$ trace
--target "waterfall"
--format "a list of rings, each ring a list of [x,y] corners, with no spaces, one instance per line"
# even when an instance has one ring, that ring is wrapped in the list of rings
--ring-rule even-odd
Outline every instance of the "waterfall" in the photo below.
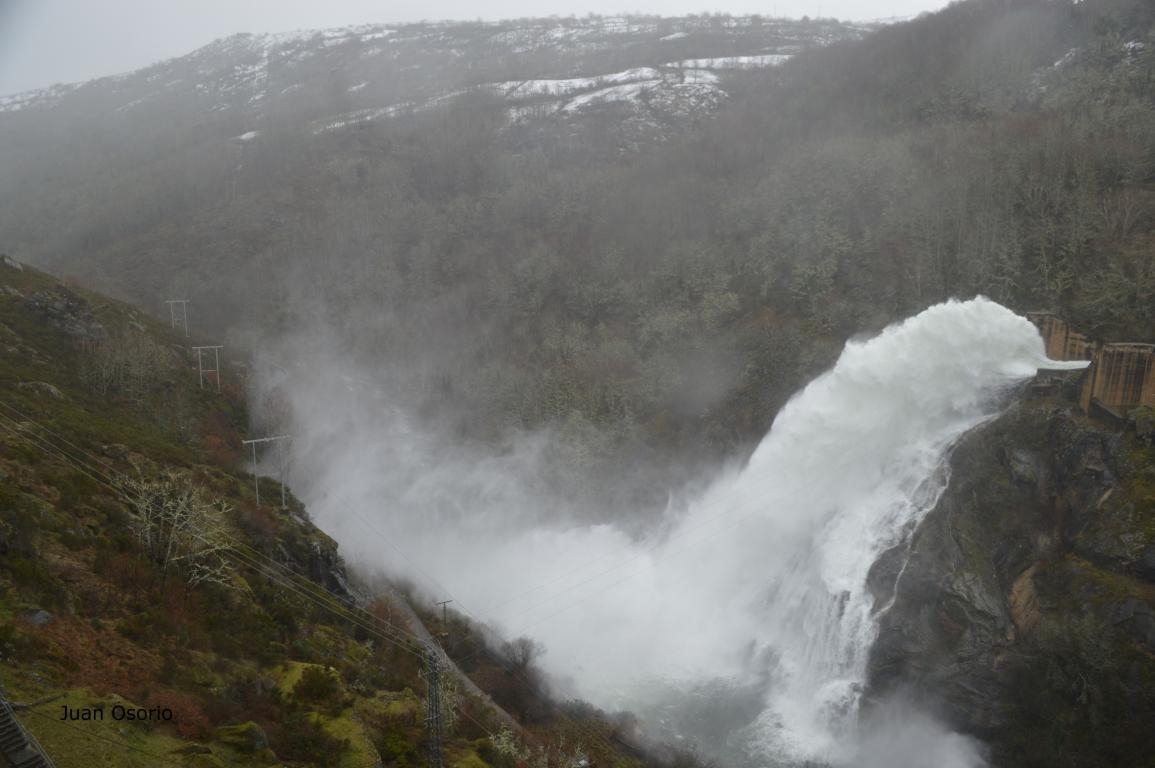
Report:
[[[564,505],[533,482],[537,449],[532,439],[511,456],[478,456],[418,435],[400,414],[383,407],[371,418],[313,378],[292,387],[298,460],[314,469],[294,482],[321,523],[356,558],[408,574],[430,592],[451,593],[460,606],[509,633],[533,635],[548,648],[542,663],[560,685],[606,708],[635,707],[661,718],[662,702],[708,690],[741,691],[746,712],[720,734],[762,765],[850,762],[856,715],[876,626],[874,601],[865,583],[868,571],[879,555],[907,538],[946,488],[948,450],[964,432],[999,413],[1009,391],[1044,367],[1064,367],[1046,359],[1042,340],[1032,323],[981,297],[934,306],[870,339],[849,342],[833,368],[810,383],[785,406],[744,467],[729,469],[646,538],[632,537],[616,526],[537,521],[537,508]]]

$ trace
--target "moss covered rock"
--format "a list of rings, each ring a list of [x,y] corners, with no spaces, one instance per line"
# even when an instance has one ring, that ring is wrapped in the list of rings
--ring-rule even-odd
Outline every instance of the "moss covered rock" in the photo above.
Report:
[[[269,747],[269,742],[267,734],[257,723],[251,721],[235,725],[222,726],[215,729],[216,740],[233,748],[240,752],[248,754],[254,754]]]
[[[1144,484],[1142,468],[1152,463],[1142,446],[1111,427],[1089,421],[1069,408],[1050,403],[1020,402],[1001,418],[966,435],[951,457],[951,485],[913,536],[904,569],[883,557],[873,571],[871,586],[880,597],[895,596],[892,608],[880,617],[880,633],[870,661],[867,707],[900,690],[921,700],[957,728],[989,743],[996,766],[1146,766],[1155,750],[1155,686],[1155,588],[1143,578],[1145,559],[1155,547],[1155,510]]]

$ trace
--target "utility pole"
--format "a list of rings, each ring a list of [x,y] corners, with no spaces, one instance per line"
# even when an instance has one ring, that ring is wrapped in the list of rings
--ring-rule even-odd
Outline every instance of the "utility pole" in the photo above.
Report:
[[[442,768],[442,712],[440,698],[440,659],[436,647],[432,644],[426,644],[426,663],[427,705],[426,724],[428,751],[428,760],[430,768]]]
[[[280,435],[247,440],[243,440],[242,445],[252,445],[252,472],[254,479],[254,485],[256,500],[256,505],[259,509],[260,504],[259,487],[259,477],[257,471],[257,444],[274,442],[282,440],[287,440],[291,439],[291,435]],[[281,494],[282,509],[286,509],[285,472],[285,464],[282,459],[280,470]]]
[[[446,600],[444,601],[438,601],[436,604],[442,607],[443,611],[443,626],[447,624],[447,610],[446,606],[455,601],[451,600]]]
[[[198,376],[200,383],[200,387],[204,389],[204,376],[207,372],[215,375],[217,392],[221,393],[219,352],[223,348],[222,344],[216,346],[195,346],[191,349],[196,352],[198,365]],[[212,350],[214,354],[214,365],[212,369],[207,369],[203,367],[202,360],[202,352],[206,350]]]
[[[447,605],[453,602],[453,600],[437,601],[436,604],[442,607],[443,616],[442,631],[440,635],[444,640],[446,645],[448,645],[448,640],[449,636],[447,618]]]
[[[176,329],[177,325],[177,318],[176,305],[180,305],[181,309],[180,315],[182,327],[186,338],[189,337],[188,316],[187,309],[188,299],[171,299],[166,301],[170,310],[170,318],[171,328]]]

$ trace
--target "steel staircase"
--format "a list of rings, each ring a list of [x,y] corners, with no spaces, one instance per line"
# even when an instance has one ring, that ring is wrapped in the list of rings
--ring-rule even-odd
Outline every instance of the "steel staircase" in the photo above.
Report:
[[[13,768],[55,768],[54,764],[33,737],[25,730],[17,719],[9,703],[0,694],[0,760],[5,760]]]

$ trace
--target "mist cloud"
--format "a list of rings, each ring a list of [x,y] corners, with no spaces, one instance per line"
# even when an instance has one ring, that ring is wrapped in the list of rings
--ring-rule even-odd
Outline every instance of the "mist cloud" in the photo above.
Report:
[[[879,554],[895,545],[934,504],[947,482],[941,468],[950,445],[966,430],[994,414],[1007,385],[1031,376],[1045,359],[1035,326],[991,301],[941,304],[867,342],[850,342],[834,369],[816,380],[786,406],[746,466],[721,468],[706,491],[658,510],[615,510],[618,519],[592,523],[580,500],[559,493],[547,482],[556,441],[548,432],[514,436],[500,452],[464,444],[414,421],[387,392],[373,389],[374,374],[322,356],[266,379],[264,388],[288,399],[296,456],[292,481],[318,521],[355,561],[412,579],[430,598],[456,600],[456,606],[509,637],[525,634],[545,642],[547,671],[602,708],[633,708],[656,717],[705,691],[735,712],[727,747],[782,759],[841,761],[856,753],[855,716],[875,627],[865,575]],[[919,727],[860,745],[881,766],[891,750],[924,752],[923,740],[941,744],[957,766],[977,765],[946,730]],[[649,521],[642,536],[631,535],[624,523],[639,516]]]
[[[371,0],[249,0],[239,3],[232,0],[112,0],[96,3],[69,0],[19,0],[0,4],[0,96],[63,82],[77,82],[124,72],[187,53],[214,40],[243,32],[257,33],[326,28],[368,23],[392,23],[442,19],[461,20],[627,13],[671,15],[716,12],[794,17],[835,17],[851,20],[903,17],[944,7],[942,0],[779,0],[769,4],[745,0],[703,5],[699,0],[644,0],[625,3],[616,0],[500,0],[480,6],[461,0],[395,0],[386,4]]]

